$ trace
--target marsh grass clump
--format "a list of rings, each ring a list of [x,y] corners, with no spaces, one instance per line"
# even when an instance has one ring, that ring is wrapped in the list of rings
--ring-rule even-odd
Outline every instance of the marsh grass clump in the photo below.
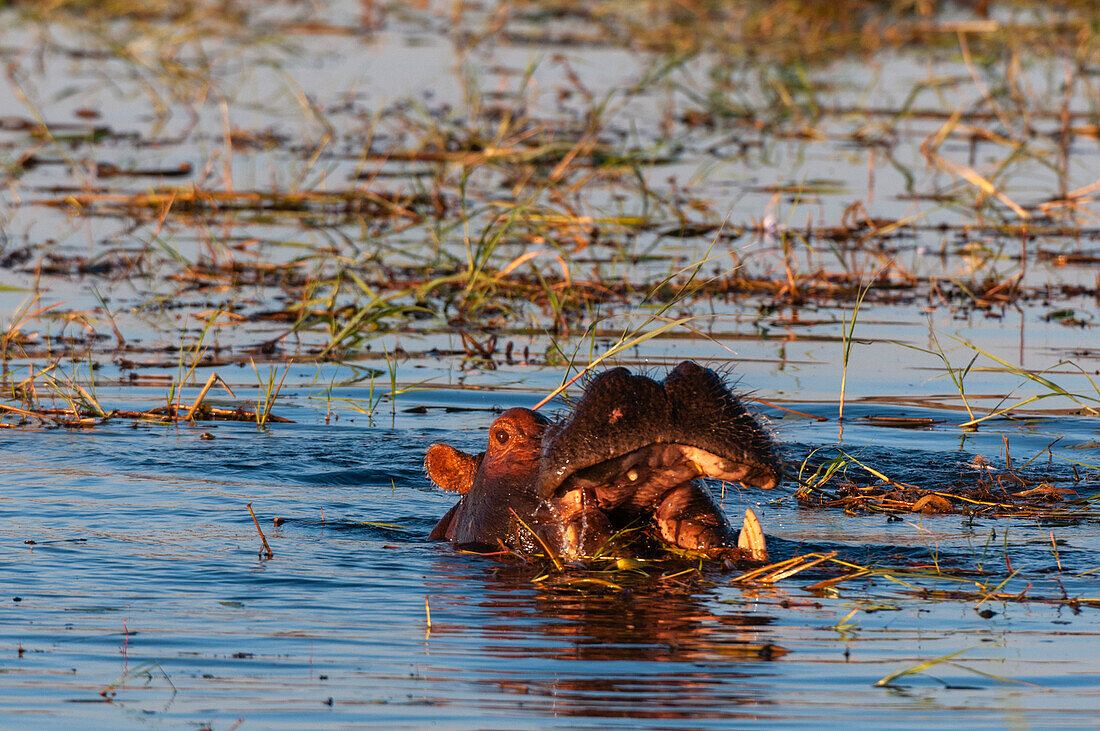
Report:
[[[343,14],[324,4],[45,0],[4,6],[15,27],[48,28],[12,66],[9,81],[22,107],[2,120],[5,148],[0,177],[9,187],[13,233],[40,216],[88,236],[11,235],[0,248],[0,271],[38,299],[15,312],[0,340],[0,358],[25,358],[38,366],[103,353],[126,365],[156,356],[159,338],[190,317],[217,320],[224,342],[203,360],[211,368],[255,360],[350,363],[378,359],[378,339],[404,336],[409,357],[442,354],[469,368],[572,363],[587,345],[594,361],[675,337],[703,338],[733,354],[732,340],[829,340],[840,323],[848,365],[856,313],[923,310],[945,319],[998,321],[1042,307],[1051,327],[1090,329],[1096,255],[1084,242],[1096,230],[1095,183],[1085,148],[1100,136],[1088,105],[1097,42],[1092,8],[1021,2],[958,4],[927,2],[634,3],[522,2],[484,6],[389,5]],[[382,26],[409,43],[425,37],[455,54],[458,70],[443,85],[383,99],[369,93],[372,65],[343,64],[388,43],[373,32]],[[34,58],[80,67],[73,89],[52,95],[34,84]],[[592,45],[630,61],[620,68],[588,68],[583,53]],[[649,336],[619,338],[622,317],[645,323]],[[979,370],[951,361],[944,365],[960,387]],[[96,303],[59,304],[72,288],[96,295]],[[845,168],[835,176],[804,163],[824,158]],[[538,51],[521,63],[511,56],[518,45]],[[137,302],[107,302],[133,288]],[[1085,415],[1098,408],[1088,393],[1080,402]],[[529,351],[521,360],[512,349],[520,337]],[[1011,415],[1013,401],[983,417]],[[1055,382],[1032,371],[1039,388]],[[83,396],[76,404],[100,416]]]
[[[1088,469],[1082,474],[1074,470],[1074,479],[1041,479],[1022,472],[1044,452],[1016,468],[1010,463],[1003,469],[997,469],[988,461],[979,456],[966,466],[954,482],[934,487],[924,487],[894,479],[841,449],[832,459],[820,461],[818,449],[804,461],[799,471],[795,498],[801,506],[816,508],[838,508],[850,513],[882,513],[892,517],[910,514],[958,514],[981,517],[1087,518],[1094,515],[1093,501],[1100,492],[1100,475]],[[857,478],[865,475],[875,478],[872,482]],[[856,473],[849,477],[850,469]]]
[[[169,387],[165,405],[140,410],[107,408],[97,396],[93,365],[83,369],[79,363],[67,367],[61,360],[57,360],[43,368],[31,362],[12,368],[10,362],[3,381],[4,391],[0,399],[0,423],[5,428],[32,426],[39,427],[89,428],[120,420],[155,423],[186,423],[198,421],[251,421],[262,427],[267,423],[293,423],[289,419],[270,413],[283,383],[281,378],[276,384],[273,368],[266,383],[260,378],[262,404],[253,411],[243,405],[233,408],[213,406],[205,402],[207,395],[216,384],[220,384],[232,398],[234,392],[216,372],[211,374],[193,401],[182,403],[182,386],[168,377],[155,379],[156,384],[166,382]],[[133,382],[145,380],[135,375]]]
[[[1086,57],[1093,40],[1083,8],[1048,13],[1026,2],[960,8],[901,1],[886,5],[853,0],[826,7],[803,2],[651,4],[645,25],[632,4],[519,3],[501,7],[491,20],[471,8],[450,19],[471,45],[488,52],[504,41],[567,45],[580,22],[601,42],[641,54],[637,79],[603,92],[593,91],[571,58],[558,54],[523,67],[499,70],[501,85],[487,89],[488,73],[471,58],[462,75],[462,105],[409,98],[376,109],[322,104],[288,82],[291,111],[257,102],[257,114],[281,121],[268,128],[235,124],[227,65],[246,56],[273,70],[289,62],[285,44],[335,29],[320,8],[263,11],[248,3],[143,3],[21,2],[13,6],[28,17],[70,22],[141,78],[164,80],[173,102],[152,81],[140,85],[164,120],[179,111],[194,119],[172,144],[187,152],[198,137],[216,148],[208,160],[158,166],[96,159],[102,147],[134,139],[108,120],[73,131],[27,94],[27,116],[5,124],[26,131],[26,148],[10,164],[16,176],[43,169],[86,170],[87,184],[30,198],[78,220],[110,219],[148,239],[140,252],[129,242],[110,242],[92,257],[48,251],[44,260],[25,268],[60,280],[145,278],[152,284],[176,282],[181,295],[257,287],[282,306],[234,310],[247,323],[286,321],[304,345],[285,357],[355,358],[381,333],[460,331],[467,356],[492,365],[493,342],[512,334],[545,330],[557,337],[583,331],[603,313],[642,307],[649,300],[678,296],[685,308],[715,303],[749,309],[928,304],[959,317],[1088,293],[1088,285],[1023,278],[1029,260],[1086,265],[1088,253],[1028,247],[1028,239],[1077,236],[1090,218],[1092,187],[1071,185],[1073,141],[1095,138],[1085,115],[1066,100],[1088,86],[1083,70],[1069,67],[1064,96],[1024,86],[1018,73],[998,75],[1043,54],[1016,39],[1031,31],[1051,48],[1072,40]],[[899,170],[916,210],[896,218],[874,215],[874,201],[827,176],[746,184],[738,195],[772,195],[764,210],[727,216],[729,205],[707,188],[707,166],[687,185],[664,172],[718,161],[718,167],[764,165],[780,140],[858,151],[871,168],[885,164]],[[962,62],[963,77],[917,82],[894,108],[858,107],[818,73],[841,57],[928,43]],[[677,296],[685,264],[669,251],[703,252],[709,244],[723,249],[722,273]],[[945,230],[943,258],[966,262],[964,274],[916,270],[905,254]],[[1052,171],[1058,188],[1045,200],[1018,201],[1010,183],[1030,165]],[[265,187],[234,180],[233,159],[280,169],[291,163],[299,173]],[[161,51],[153,64],[111,35],[119,29]],[[227,40],[225,55],[187,54],[202,34]],[[369,45],[371,24],[366,14],[340,31]],[[835,221],[817,212],[822,201],[848,196]],[[660,125],[638,125],[639,111],[659,100]],[[546,71],[561,77],[551,102],[537,81]],[[967,104],[946,105],[943,85],[965,93]],[[199,123],[212,114],[222,123],[220,141]],[[387,10],[397,24],[428,9]],[[159,121],[143,143],[161,145]],[[289,134],[286,117],[308,131]],[[1089,327],[1087,317],[1059,319]],[[941,208],[960,215],[945,224]],[[721,117],[735,106],[745,114]]]

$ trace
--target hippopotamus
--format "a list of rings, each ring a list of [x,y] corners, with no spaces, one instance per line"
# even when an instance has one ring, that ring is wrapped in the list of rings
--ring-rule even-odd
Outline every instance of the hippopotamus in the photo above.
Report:
[[[544,550],[571,561],[618,554],[627,549],[623,536],[647,528],[669,546],[718,558],[765,560],[768,555],[759,521],[749,508],[740,534],[735,536],[720,507],[699,479],[705,477],[769,490],[781,480],[781,470],[770,435],[716,372],[685,360],[659,382],[621,367],[607,370],[592,379],[570,413],[555,422],[527,408],[508,408],[490,425],[487,450],[473,456],[444,444],[432,444],[425,457],[426,474],[438,486],[462,496],[437,524],[428,537],[476,548],[508,549],[537,553]]]

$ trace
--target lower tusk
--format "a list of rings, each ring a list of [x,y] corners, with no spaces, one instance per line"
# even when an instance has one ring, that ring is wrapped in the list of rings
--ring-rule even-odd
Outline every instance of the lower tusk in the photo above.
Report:
[[[768,555],[761,525],[754,511],[750,508],[746,510],[742,528],[738,538],[738,546],[742,551],[744,557],[751,560],[763,562],[768,560]]]

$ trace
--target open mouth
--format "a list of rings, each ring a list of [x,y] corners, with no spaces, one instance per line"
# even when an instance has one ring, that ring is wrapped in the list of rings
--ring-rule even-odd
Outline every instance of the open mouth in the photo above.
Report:
[[[544,477],[540,485],[540,494],[544,497],[575,488],[594,489],[601,499],[601,507],[618,507],[625,500],[640,507],[654,502],[656,498],[678,485],[703,477],[769,489],[775,482],[775,477],[764,469],[736,462],[696,447],[682,444],[654,443],[579,469],[572,469],[567,465]]]
[[[652,518],[662,540],[671,545],[688,550],[737,553],[741,557],[757,561],[767,560],[767,551],[763,533],[755,513],[748,509],[740,534],[736,539],[719,505],[700,481],[703,477],[729,482],[744,482],[755,473],[744,465],[694,446],[656,443],[572,471],[560,470],[553,478],[566,474],[546,496],[553,502],[579,517],[569,521],[575,525],[565,542],[580,548],[593,540],[584,531],[595,531],[600,535],[613,527]],[[755,481],[769,483],[771,475]],[[548,488],[553,483],[546,481],[541,485]]]
[[[733,533],[721,508],[702,482],[702,478],[770,490],[780,481],[781,472],[770,435],[715,372],[688,361],[680,364],[661,383],[618,367],[593,378],[568,418],[549,427],[544,435],[535,488],[538,497],[582,518],[573,525],[597,526],[596,532],[652,519],[663,541],[678,548],[763,560],[767,552],[757,516],[748,511],[740,537]],[[568,538],[585,538],[577,529]]]

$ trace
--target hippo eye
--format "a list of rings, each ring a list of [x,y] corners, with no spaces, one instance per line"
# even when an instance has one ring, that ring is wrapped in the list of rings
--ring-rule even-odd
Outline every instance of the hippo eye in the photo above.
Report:
[[[629,482],[636,482],[639,477],[637,470],[631,469],[625,474]]]
[[[494,437],[498,443],[502,445],[507,443],[510,437],[509,433],[505,430],[499,429],[494,432]]]

